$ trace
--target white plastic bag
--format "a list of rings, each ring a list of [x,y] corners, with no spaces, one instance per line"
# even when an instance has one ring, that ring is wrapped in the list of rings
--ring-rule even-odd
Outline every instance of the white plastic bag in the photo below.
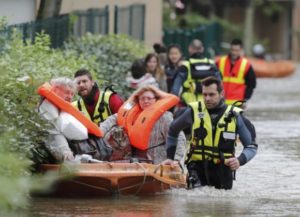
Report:
[[[52,121],[58,118],[59,116],[59,109],[54,105],[46,99],[44,100],[43,101],[39,107],[39,113],[47,120]]]
[[[87,129],[83,124],[70,114],[66,112],[62,111],[59,116],[57,120],[57,124],[56,126],[58,127],[59,131],[61,131],[66,138],[70,140],[83,140],[88,138],[88,133]]]

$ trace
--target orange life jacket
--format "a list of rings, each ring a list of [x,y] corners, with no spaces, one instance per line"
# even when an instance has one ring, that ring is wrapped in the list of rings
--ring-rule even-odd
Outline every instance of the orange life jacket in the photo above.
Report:
[[[223,81],[224,92],[226,101],[228,104],[232,104],[235,101],[240,100],[244,100],[245,92],[246,88],[245,81],[245,77],[249,69],[250,65],[250,64],[249,60],[243,57],[239,58],[235,63],[232,69],[231,70],[231,65],[229,56],[228,55],[220,58],[218,63],[218,67],[221,73],[222,73]]]
[[[132,146],[141,150],[147,150],[152,129],[154,125],[163,113],[167,111],[174,106],[179,102],[179,98],[177,96],[170,94],[165,94],[165,96],[154,103],[154,104],[143,110],[142,110],[138,104],[132,104],[130,100],[129,100],[122,105],[118,112],[118,117],[117,121],[118,125],[124,127],[129,137],[130,142]]]
[[[103,133],[98,126],[81,113],[81,112],[74,107],[73,108],[72,104],[64,100],[52,91],[52,88],[50,84],[46,82],[37,89],[38,94],[44,97],[52,103],[61,110],[62,110],[72,115],[86,127],[89,133],[94,135],[98,137],[102,137]]]

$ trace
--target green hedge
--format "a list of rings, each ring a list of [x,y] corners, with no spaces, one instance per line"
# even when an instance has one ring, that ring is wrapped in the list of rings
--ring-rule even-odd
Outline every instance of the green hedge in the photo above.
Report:
[[[127,95],[123,82],[125,77],[125,73],[135,58],[144,56],[147,50],[145,46],[124,36],[96,36],[88,35],[80,39],[74,40],[68,43],[65,50],[55,50],[50,48],[50,37],[44,34],[37,35],[35,44],[32,44],[28,41],[24,44],[20,37],[15,33],[10,41],[2,41],[2,49],[0,55],[0,134],[1,138],[0,143],[0,184],[2,187],[0,190],[0,216],[6,216],[5,211],[18,209],[26,206],[29,191],[38,184],[43,185],[39,178],[32,177],[30,171],[30,164],[43,162],[48,155],[44,150],[43,144],[47,136],[47,129],[51,126],[40,118],[36,111],[36,107],[39,101],[39,97],[36,91],[38,86],[54,77],[63,76],[73,77],[74,72],[81,68],[86,68],[95,73],[100,81],[108,83],[115,83],[118,91],[123,95]]]
[[[130,94],[132,90],[128,89],[124,81],[125,76],[131,65],[134,59],[144,57],[150,49],[140,42],[132,39],[125,35],[96,35],[88,34],[80,39],[73,40],[65,45],[66,51],[70,50],[78,52],[78,54],[83,56],[87,59],[91,59],[96,58],[97,65],[93,68],[96,72],[96,78],[100,84],[105,85],[113,84],[116,91],[125,98]]]
[[[30,177],[29,167],[32,163],[29,159],[33,160],[36,162],[41,162],[43,156],[47,157],[47,155],[41,147],[47,135],[46,129],[49,127],[38,115],[35,109],[39,99],[36,90],[39,85],[53,77],[60,76],[71,76],[76,69],[93,65],[90,61],[78,56],[75,52],[65,52],[49,48],[50,40],[48,36],[43,34],[38,36],[35,44],[33,45],[28,42],[25,46],[19,36],[14,35],[12,41],[5,43],[5,48],[0,57],[0,73],[1,77],[0,82],[0,134],[1,138],[0,145],[0,172],[1,174],[0,183],[2,187],[0,191],[0,211],[23,207],[26,205],[26,200],[29,190],[36,185],[35,178]],[[38,151],[38,154],[34,154],[33,150]]]

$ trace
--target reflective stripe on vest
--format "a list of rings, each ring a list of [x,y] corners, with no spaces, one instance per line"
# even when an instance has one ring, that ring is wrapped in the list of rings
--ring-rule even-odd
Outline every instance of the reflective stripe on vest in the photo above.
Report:
[[[209,113],[205,107],[205,106],[202,100],[201,103],[202,111],[199,111],[198,102],[193,102],[188,105],[193,109],[193,116],[194,120],[192,128],[192,133],[190,145],[189,150],[193,144],[193,152],[190,161],[200,161],[204,159],[211,160],[216,164],[227,158],[233,157],[234,144],[236,139],[236,121],[233,120],[226,124],[224,119],[228,114],[232,106],[228,106],[226,110],[216,125],[215,137],[213,139],[212,129],[212,125]],[[204,127],[207,132],[207,136],[202,140],[197,139],[197,135],[194,135],[194,131],[200,127],[201,119],[202,117],[204,122]],[[235,107],[234,106],[233,110],[238,113],[243,110]],[[228,139],[230,136],[232,140]],[[225,151],[229,149],[231,151]],[[227,139],[224,139],[225,136]],[[224,126],[226,126],[226,130]],[[235,117],[232,118],[235,119]]]
[[[186,104],[193,102],[198,101],[201,99],[202,99],[202,94],[198,93],[195,93],[196,87],[196,80],[192,78],[191,65],[189,64],[195,64],[200,63],[212,65],[214,62],[213,60],[206,58],[202,58],[204,59],[189,59],[189,61],[183,61],[182,64],[183,65],[187,68],[187,78],[183,83],[183,91],[181,95],[181,97]],[[198,81],[201,82],[201,81],[202,80]]]
[[[249,61],[245,58],[241,58],[236,62],[231,71],[231,66],[230,59],[228,56],[224,56],[220,58],[219,65],[219,69],[222,74],[223,80],[224,91],[225,95],[226,103],[232,103],[235,101],[244,99],[246,86],[245,83],[245,76],[249,69],[250,65]]]
[[[90,116],[89,112],[88,112],[84,103],[82,99],[77,100],[79,101],[72,102],[72,105],[76,107],[78,109],[87,117],[91,120],[98,125],[101,121],[100,117],[99,108],[102,98],[103,94],[100,92],[99,96],[94,112],[93,117]],[[109,106],[109,100],[112,94],[113,94],[112,92],[107,90],[104,95],[104,111],[102,114],[102,116],[104,120],[109,116],[111,115],[111,112]],[[78,102],[80,103],[81,109],[78,108]]]

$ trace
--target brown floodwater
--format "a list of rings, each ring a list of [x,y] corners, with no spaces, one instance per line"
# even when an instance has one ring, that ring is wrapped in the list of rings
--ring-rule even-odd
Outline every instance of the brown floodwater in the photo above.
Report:
[[[250,162],[237,171],[236,179],[232,190],[228,191],[205,187],[192,190],[174,189],[162,194],[147,197],[127,196],[116,196],[108,198],[88,199],[32,198],[29,216],[58,216],[69,217],[73,216],[90,217],[99,216],[146,217],[167,216],[165,217],[228,216],[236,217],[241,216],[300,216],[300,111],[300,70],[295,74],[287,78],[271,79],[258,79],[258,84],[253,97],[249,103],[246,114],[252,121],[256,127],[259,150],[257,156]],[[238,152],[242,148],[238,147]]]

